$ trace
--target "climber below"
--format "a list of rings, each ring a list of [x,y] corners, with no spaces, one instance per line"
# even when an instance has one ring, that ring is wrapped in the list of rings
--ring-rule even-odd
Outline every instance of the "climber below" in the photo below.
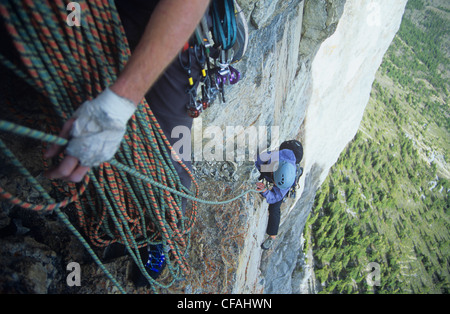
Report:
[[[270,249],[277,235],[280,222],[280,207],[289,191],[295,186],[302,172],[298,166],[303,156],[303,149],[301,143],[295,140],[282,142],[278,151],[268,152],[261,153],[257,158],[255,165],[260,172],[259,180],[264,180],[273,185],[270,189],[262,182],[256,182],[257,189],[266,200],[269,205],[269,214],[268,225],[266,231],[269,237],[265,240],[261,246],[265,250]]]

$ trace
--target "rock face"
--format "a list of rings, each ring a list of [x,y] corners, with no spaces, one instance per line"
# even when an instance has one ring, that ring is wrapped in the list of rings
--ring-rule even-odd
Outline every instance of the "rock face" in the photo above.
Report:
[[[384,55],[399,27],[407,1],[372,0],[358,1],[307,0],[303,1],[239,1],[250,21],[250,37],[249,50],[244,60],[235,66],[245,74],[241,82],[227,90],[228,98],[226,105],[216,105],[202,116],[201,125],[203,131],[214,125],[225,131],[227,126],[244,126],[244,133],[252,126],[269,126],[269,146],[274,149],[284,140],[294,138],[301,140],[304,146],[304,158],[302,162],[305,171],[301,181],[301,187],[296,200],[288,200],[282,207],[282,224],[274,248],[266,252],[261,252],[260,245],[264,239],[267,220],[267,203],[259,198],[253,199],[251,206],[244,203],[241,210],[247,217],[247,230],[244,245],[240,251],[233,292],[240,293],[263,291],[267,293],[290,293],[311,292],[315,290],[300,288],[310,286],[305,281],[305,274],[300,272],[302,260],[301,251],[301,234],[313,202],[315,193],[344,148],[356,133],[369,97],[374,77]],[[250,185],[255,175],[240,179]],[[226,134],[226,143],[234,140]],[[209,136],[203,132],[203,142]]]
[[[192,237],[191,251],[189,256],[193,271],[179,291],[191,293],[314,293],[316,289],[301,252],[301,236],[317,190],[341,152],[356,133],[369,97],[375,73],[400,24],[407,0],[237,0],[249,20],[249,47],[243,60],[234,66],[244,75],[239,83],[226,88],[226,104],[217,103],[196,119],[192,133],[194,169],[202,190],[201,197],[210,200],[228,199],[255,185],[258,175],[253,166],[255,147],[275,149],[283,140],[295,138],[302,141],[304,148],[303,168],[304,172],[296,199],[290,199],[282,205],[282,220],[279,235],[272,250],[262,252],[260,246],[265,238],[268,204],[258,195],[252,193],[226,206],[200,205],[198,221]],[[4,214],[0,215],[2,258],[1,292],[70,293],[109,292],[100,286],[109,286],[93,264],[81,270],[91,279],[91,288],[84,284],[80,290],[69,290],[65,284],[66,266],[69,261],[75,260],[87,265],[89,261],[84,250],[57,222],[36,218],[24,219],[24,214],[15,218],[1,203]],[[126,280],[124,260],[120,260],[113,268],[122,281]],[[226,149],[211,151],[220,146]]]

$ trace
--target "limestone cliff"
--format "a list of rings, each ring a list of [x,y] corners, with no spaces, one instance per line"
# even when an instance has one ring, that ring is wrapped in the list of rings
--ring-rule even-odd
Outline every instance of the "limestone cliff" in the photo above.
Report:
[[[279,293],[314,292],[314,287],[307,285],[308,273],[298,273],[297,262],[302,263],[301,248],[301,235],[316,192],[343,149],[356,133],[369,97],[375,74],[387,49],[399,27],[407,1],[371,0],[335,0],[239,1],[249,20],[250,30],[249,49],[244,60],[235,66],[244,73],[241,82],[227,90],[228,99],[226,104],[215,105],[198,120],[196,126],[204,131],[202,139],[204,144],[211,126],[217,126],[225,132],[226,126],[243,126],[245,132],[251,126],[279,127],[269,129],[268,141],[273,149],[284,139],[296,138],[303,142],[305,155],[302,164],[305,169],[297,199],[287,201],[282,208],[282,225],[274,248],[266,252],[261,252],[260,245],[264,239],[267,219],[267,205],[259,196],[250,196],[243,200],[240,208],[241,224],[245,230],[244,234],[240,233],[243,243],[237,252],[236,273],[232,291],[238,293],[254,292]],[[255,181],[255,174],[248,162],[238,162],[237,166],[245,169],[237,180],[250,186]],[[225,144],[234,139],[227,136]]]

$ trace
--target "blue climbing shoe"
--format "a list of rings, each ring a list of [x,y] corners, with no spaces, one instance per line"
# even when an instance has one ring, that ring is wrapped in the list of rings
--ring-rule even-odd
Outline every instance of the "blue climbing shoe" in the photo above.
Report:
[[[163,245],[161,244],[157,244],[159,245],[150,245],[148,249],[148,259],[145,265],[145,267],[150,276],[154,279],[156,279],[160,275],[166,264],[166,257],[163,250]]]
[[[160,276],[164,269],[166,265],[166,256],[163,250],[163,244],[157,245],[149,245],[148,247],[144,247],[139,250],[140,258],[143,265],[149,276],[155,280]],[[150,284],[148,280],[136,263],[132,263],[132,268],[129,275],[129,279],[134,283],[136,287],[148,287]]]

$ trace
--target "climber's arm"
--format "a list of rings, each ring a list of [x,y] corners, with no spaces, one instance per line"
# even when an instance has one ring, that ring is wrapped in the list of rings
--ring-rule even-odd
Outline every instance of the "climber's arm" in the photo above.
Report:
[[[282,200],[286,194],[288,190],[281,190],[276,186],[275,186],[270,189],[266,189],[266,190],[261,192],[261,194],[266,200],[268,204],[273,204],[278,202]]]
[[[132,116],[134,109],[130,110],[128,104],[138,105],[146,93],[174,58],[192,34],[209,4],[209,0],[161,0],[155,9],[143,35],[139,43],[121,74],[105,95],[85,103],[79,108],[76,118],[68,120],[61,131],[60,136],[66,138],[72,137],[67,148],[68,153],[60,164],[46,173],[47,177],[54,179],[58,178],[76,182],[80,182],[91,166],[97,165],[112,158],[122,139],[126,126],[127,120]],[[43,157],[50,158],[57,155],[64,147],[53,145],[47,151]],[[94,117],[93,110],[100,113],[98,117]],[[112,132],[107,129],[110,124],[113,128]],[[115,151],[107,156],[105,151]],[[110,106],[111,102],[118,103],[114,106]],[[111,107],[116,108],[109,112]],[[85,152],[89,157],[84,156]]]
[[[209,3],[209,0],[162,0],[155,9],[145,31],[143,36],[129,61],[115,83],[111,86],[111,90],[121,96],[129,99],[137,105],[160,75],[175,57],[194,31],[198,23],[202,17]]]

